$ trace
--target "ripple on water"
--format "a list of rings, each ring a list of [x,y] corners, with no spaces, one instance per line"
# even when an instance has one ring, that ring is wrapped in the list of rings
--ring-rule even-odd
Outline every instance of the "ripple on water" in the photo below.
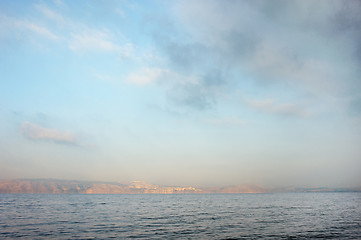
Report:
[[[271,239],[311,239],[315,238],[334,239],[361,239],[361,193],[288,193],[286,194],[260,194],[168,195],[44,195],[31,194],[27,195],[0,194],[0,239],[11,239],[15,238],[30,239],[46,239],[50,238],[63,239],[108,239],[112,238],[160,239],[254,239],[262,238]]]

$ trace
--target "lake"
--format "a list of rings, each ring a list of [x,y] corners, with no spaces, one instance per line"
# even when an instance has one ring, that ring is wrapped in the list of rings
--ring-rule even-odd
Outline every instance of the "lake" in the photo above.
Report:
[[[119,239],[251,239],[265,238],[270,239],[307,239],[314,238],[337,239],[361,239],[361,192],[335,192],[319,193],[278,193],[256,194],[215,194],[129,195],[125,194],[121,195],[43,194],[0,194],[0,239],[11,239],[15,238],[32,239],[108,239],[112,238]]]

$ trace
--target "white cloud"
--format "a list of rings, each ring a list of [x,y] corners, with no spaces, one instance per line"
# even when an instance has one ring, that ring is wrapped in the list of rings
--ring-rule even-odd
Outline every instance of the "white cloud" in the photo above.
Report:
[[[272,114],[287,116],[303,117],[307,117],[309,114],[306,110],[297,105],[288,103],[276,103],[275,100],[271,99],[263,99],[261,100],[246,100],[246,103],[253,108],[260,110],[260,111]]]
[[[121,34],[112,32],[106,28],[98,29],[89,27],[85,24],[70,18],[66,15],[61,14],[55,10],[43,4],[34,4],[34,8],[41,14],[36,20],[32,19],[21,19],[0,14],[0,34],[8,35],[16,38],[21,37],[21,40],[25,40],[33,35],[41,36],[42,37],[53,40],[63,40],[58,43],[66,44],[70,50],[80,53],[91,53],[102,52],[113,53],[122,57],[131,57],[134,50],[133,44],[122,36]],[[58,4],[62,4],[60,0]]]
[[[115,42],[110,35],[110,34],[105,31],[94,30],[89,28],[81,33],[72,34],[71,38],[69,42],[69,48],[74,51],[78,52],[89,51],[96,51],[111,52],[119,54],[124,57],[129,57],[131,53],[133,46],[130,44],[120,45]]]
[[[29,20],[18,20],[14,18],[4,15],[0,15],[0,26],[2,33],[3,31],[10,32],[14,32],[29,31],[43,37],[53,40],[57,40],[60,38],[50,30],[47,28],[37,23],[33,22]]]
[[[25,122],[21,124],[20,130],[22,135],[27,138],[34,140],[44,140],[53,141],[59,143],[77,144],[76,143],[76,135],[72,133],[64,131],[60,131],[56,129],[46,128],[40,126],[30,122]]]
[[[128,77],[127,81],[138,85],[145,85],[153,83],[158,81],[167,74],[170,74],[170,71],[165,69],[157,68],[144,68],[135,73],[131,73]]]
[[[17,21],[17,25],[20,27],[23,27],[28,29],[37,34],[50,39],[55,40],[59,39],[60,38],[48,29],[45,27],[41,26],[29,21]]]
[[[40,4],[36,4],[35,7],[38,10],[45,16],[50,19],[55,21],[59,23],[63,23],[65,21],[62,15],[55,12],[50,9],[44,5]]]

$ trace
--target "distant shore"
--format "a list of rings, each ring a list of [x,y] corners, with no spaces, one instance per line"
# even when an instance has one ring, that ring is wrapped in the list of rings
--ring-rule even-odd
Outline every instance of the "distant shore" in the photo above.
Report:
[[[0,193],[31,193],[60,194],[174,194],[195,193],[199,194],[204,193],[259,193],[304,192],[360,192],[361,188],[328,188],[324,187],[310,188],[295,187],[273,188],[274,189],[268,188],[258,185],[242,184],[229,186],[219,187],[198,188],[190,186],[161,186],[148,183],[141,181],[135,181],[125,184],[113,182],[71,181],[73,180],[44,179],[13,179],[9,180],[0,180]]]

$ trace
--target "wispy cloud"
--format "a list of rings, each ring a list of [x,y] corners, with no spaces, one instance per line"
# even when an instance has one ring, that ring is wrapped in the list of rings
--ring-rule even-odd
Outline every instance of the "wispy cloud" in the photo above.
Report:
[[[226,126],[242,126],[246,124],[246,121],[243,120],[237,117],[227,117],[225,118],[210,118],[204,119],[205,122],[213,125]]]
[[[131,53],[133,46],[129,43],[124,45],[116,44],[109,32],[96,30],[92,29],[87,29],[80,33],[76,33],[71,35],[69,42],[69,48],[74,51],[78,52],[91,51],[95,52],[99,51],[103,52],[116,53],[124,57],[129,57]]]
[[[264,99],[260,100],[246,100],[246,104],[251,107],[266,113],[279,115],[286,116],[301,117],[305,117],[309,116],[309,114],[306,110],[299,106],[295,104],[287,103],[277,103],[275,100],[271,99]]]
[[[19,21],[15,23],[20,27],[23,27],[28,29],[38,34],[53,40],[56,40],[60,38],[55,34],[45,27],[41,26],[29,21]]]
[[[150,68],[146,67],[141,69],[136,72],[130,74],[127,79],[128,82],[138,85],[145,85],[149,84],[154,83],[161,80],[161,79],[167,75],[171,74],[169,70],[165,69],[157,68]]]
[[[1,14],[0,15],[0,33],[6,34],[10,36],[18,36],[19,32],[24,33],[28,35],[32,34],[53,40],[61,40],[58,44],[66,44],[71,51],[79,53],[113,53],[122,57],[129,57],[132,55],[134,47],[132,43],[119,33],[115,34],[107,28],[103,28],[99,29],[85,24],[80,21],[53,9],[44,4],[34,4],[34,8],[39,12],[38,16],[27,19],[26,18],[22,19]]]
[[[46,27],[38,23],[28,20],[20,20],[4,15],[0,15],[0,29],[3,28],[3,30],[1,31],[14,32],[14,30],[19,31],[25,32],[28,31],[37,35],[43,37],[53,40],[58,40],[60,36],[58,36]]]
[[[20,128],[21,134],[25,137],[32,140],[39,140],[52,141],[56,143],[61,143],[72,144],[76,145],[77,143],[76,139],[76,135],[70,132],[62,131],[56,129],[46,128],[40,126],[36,124],[29,122],[23,122]]]
[[[46,6],[42,4],[36,4],[35,7],[38,11],[40,11],[43,15],[49,19],[53,20],[59,23],[64,23],[65,21],[62,15],[52,10]]]
[[[58,6],[60,7],[64,7],[67,5],[61,0],[56,0],[52,1]]]

